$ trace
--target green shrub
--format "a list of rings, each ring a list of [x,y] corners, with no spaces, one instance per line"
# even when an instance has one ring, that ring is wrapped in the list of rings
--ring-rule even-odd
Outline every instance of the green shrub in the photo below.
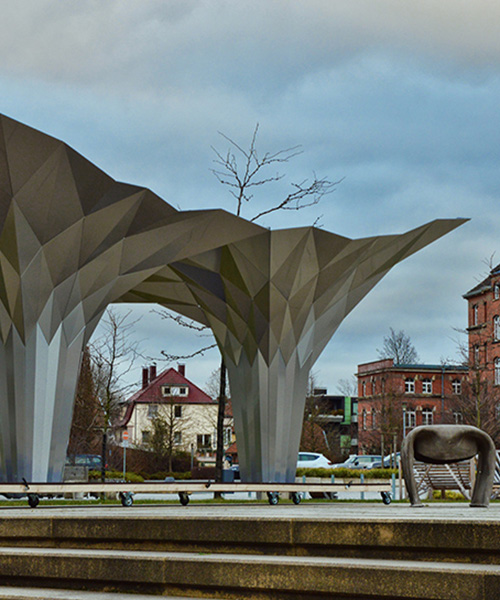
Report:
[[[173,472],[161,471],[156,473],[151,474],[149,478],[152,480],[158,480],[163,481],[167,477],[172,477],[176,480],[186,480],[191,479],[191,471],[185,472]]]
[[[144,478],[139,475],[129,472],[125,472],[125,481],[132,483],[140,483],[144,482]],[[114,470],[106,470],[106,480],[123,480],[123,472]],[[89,480],[101,480],[101,471],[89,471]]]
[[[366,479],[390,479],[393,473],[395,474],[399,473],[397,469],[370,469],[366,470],[358,469],[349,469],[345,468],[327,469],[322,468],[310,469],[301,468],[297,470],[297,476],[328,478],[334,474],[335,478],[346,479],[360,479],[362,473]]]
[[[446,490],[445,493],[445,500],[465,501],[464,497],[460,492],[456,491],[452,491]],[[437,500],[443,499],[441,490],[433,490],[433,499],[439,499]]]

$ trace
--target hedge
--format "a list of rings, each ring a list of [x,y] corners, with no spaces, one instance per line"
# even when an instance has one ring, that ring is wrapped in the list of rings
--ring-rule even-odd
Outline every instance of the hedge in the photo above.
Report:
[[[393,474],[398,474],[398,469],[384,469],[380,468],[376,469],[354,469],[340,468],[332,469],[316,468],[312,469],[300,468],[297,471],[297,477],[303,477],[301,476],[312,477],[329,478],[333,474],[336,478],[347,479],[359,479],[362,473],[365,479],[390,479]]]

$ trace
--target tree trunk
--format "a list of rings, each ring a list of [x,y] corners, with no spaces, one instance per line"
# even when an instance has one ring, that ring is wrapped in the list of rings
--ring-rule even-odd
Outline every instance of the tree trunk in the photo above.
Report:
[[[103,430],[102,437],[102,441],[101,462],[102,460],[101,469],[101,481],[105,483],[106,475],[106,460],[107,438],[107,434],[106,430]]]

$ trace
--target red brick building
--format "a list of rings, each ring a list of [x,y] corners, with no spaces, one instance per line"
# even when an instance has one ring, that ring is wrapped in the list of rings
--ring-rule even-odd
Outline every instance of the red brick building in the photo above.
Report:
[[[500,264],[490,271],[490,275],[463,296],[468,302],[468,334],[469,366],[478,367],[492,385],[500,385]]]
[[[457,406],[467,372],[467,366],[445,365],[395,365],[393,359],[386,359],[359,365],[357,374],[358,382],[358,437],[360,453],[386,453],[395,447],[399,451],[403,435],[416,426],[445,423],[462,422],[462,416]]]
[[[497,446],[500,446],[500,265],[497,265],[483,281],[466,293],[464,297],[468,302],[468,356],[469,378],[467,388],[462,400],[462,407],[466,423],[479,426],[492,436]]]

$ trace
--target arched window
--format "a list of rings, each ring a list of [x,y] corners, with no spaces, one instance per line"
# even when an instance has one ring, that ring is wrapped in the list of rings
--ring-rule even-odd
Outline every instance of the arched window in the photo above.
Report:
[[[495,381],[495,385],[500,385],[500,358],[496,358],[495,361],[495,375],[494,379]]]
[[[367,410],[363,409],[362,414],[362,426],[363,430],[366,430],[367,426],[366,419],[366,411]]]
[[[500,340],[500,318],[497,314],[493,319],[493,334],[495,342]]]
[[[423,408],[422,411],[422,425],[432,425],[433,423],[433,409],[431,408]]]

